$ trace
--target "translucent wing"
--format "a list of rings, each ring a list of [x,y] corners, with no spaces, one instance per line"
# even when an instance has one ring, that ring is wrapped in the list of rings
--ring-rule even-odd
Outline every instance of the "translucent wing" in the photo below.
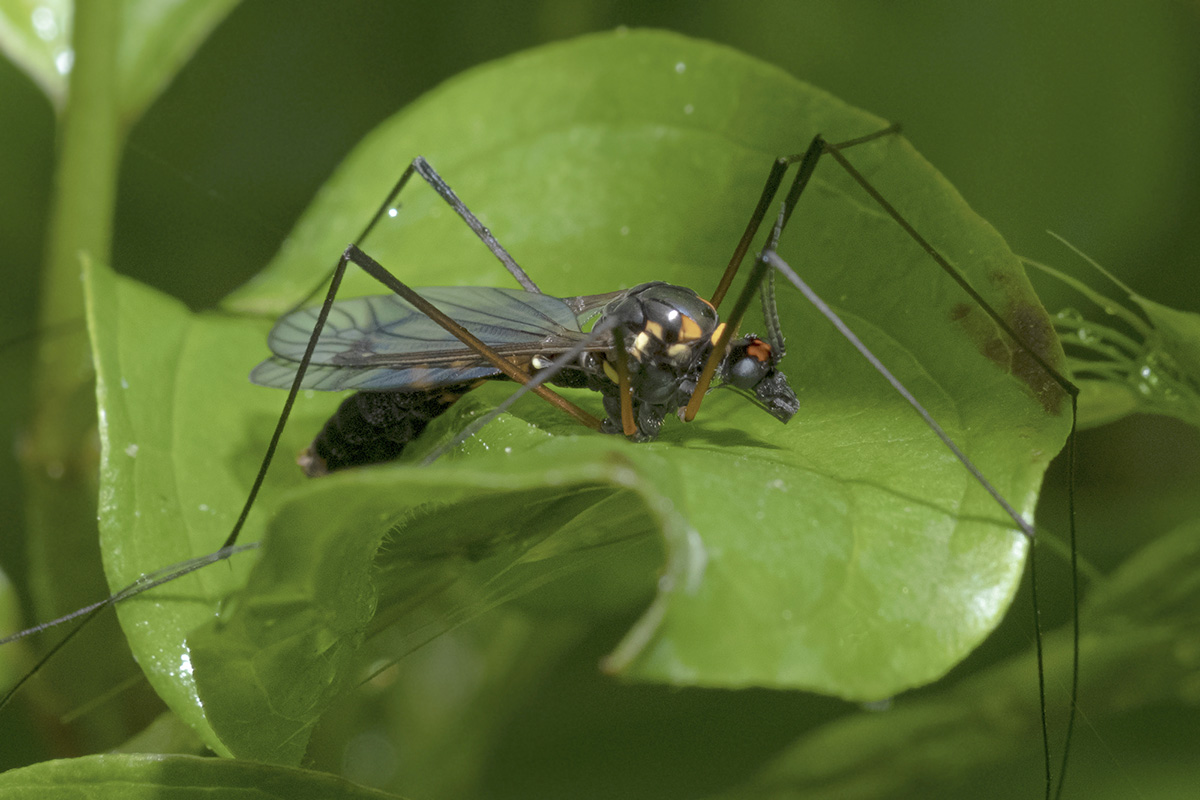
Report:
[[[320,390],[368,389],[422,389],[497,375],[498,371],[475,352],[396,295],[380,295],[335,302],[318,342],[301,387]],[[537,354],[552,356],[578,343],[584,337],[576,311],[560,298],[517,290],[479,287],[436,287],[417,290],[429,301],[499,353],[520,364]],[[290,313],[277,322],[267,342],[274,355],[255,368],[250,377],[255,384],[289,389],[317,319],[318,309],[310,308]],[[611,345],[602,339],[588,349],[605,350]]]

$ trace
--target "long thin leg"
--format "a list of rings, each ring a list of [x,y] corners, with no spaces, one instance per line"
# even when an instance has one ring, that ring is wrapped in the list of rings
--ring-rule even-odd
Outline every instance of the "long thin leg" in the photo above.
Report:
[[[449,186],[423,157],[417,156],[411,166],[455,211],[521,285],[528,292],[541,293],[540,289],[496,239],[456,195]],[[356,243],[362,243],[361,237]]]
[[[698,379],[697,384],[686,408],[684,419],[689,422],[694,419],[718,367],[723,359],[727,348],[766,273],[766,267],[760,260],[755,265],[732,311],[725,319],[725,325]],[[794,157],[784,157],[777,160],[773,166],[766,186],[754,213],[712,300],[715,307],[723,297],[725,288],[731,283],[762,220],[761,210],[769,205],[782,181],[783,173]],[[816,168],[824,148],[824,139],[819,135],[814,138],[801,158],[800,166],[772,235],[776,240],[790,217],[791,211]]]
[[[719,307],[739,269],[763,221],[770,211],[772,202],[782,183],[787,170],[791,165],[808,159],[818,140],[825,141],[818,135],[804,153],[780,157],[773,163],[758,202],[710,301],[714,307]],[[896,123],[873,133],[839,143],[837,148],[848,148],[900,132],[900,125]],[[789,216],[815,165],[815,160],[806,175],[803,165],[794,180],[786,201]]]
[[[444,180],[423,157],[418,156],[409,164],[370,219],[352,241],[354,245],[361,246],[385,216],[389,216],[394,213],[393,209],[395,202],[414,174],[419,175],[460,217],[522,287],[527,291],[541,294],[541,290],[499,242],[486,226],[481,223]],[[306,305],[318,291],[319,287],[308,294],[291,310],[297,310]],[[330,272],[330,277],[322,281],[322,285],[333,276]]]
[[[42,655],[34,665],[0,697],[0,709],[4,708],[28,681],[98,615],[105,609],[129,598],[170,582],[213,563],[224,560],[244,551],[257,548],[259,543],[226,548],[144,575],[137,581],[105,599],[48,622],[42,623],[0,639],[0,646],[74,620],[81,620],[67,634]]]
[[[318,315],[313,334],[310,338],[292,383],[251,489],[234,525],[221,548],[228,548],[235,544],[246,521],[264,481],[270,464],[276,451],[318,341],[319,335],[325,324],[344,276],[348,259],[344,254],[337,262],[325,297]],[[402,188],[406,178],[402,178],[397,188]]]
[[[1067,460],[1069,490],[1068,501],[1068,522],[1072,556],[1072,589],[1073,603],[1072,624],[1074,640],[1070,708],[1057,789],[1053,788],[1047,720],[1043,652],[1036,577],[1037,552],[1036,543],[1031,548],[1031,577],[1035,614],[1035,641],[1037,657],[1042,736],[1046,771],[1046,797],[1062,795],[1076,714],[1079,677],[1079,623],[1077,567],[1075,561],[1076,528],[1074,502],[1075,461],[1073,440],[1075,434],[1079,388],[1045,361],[1042,355],[1032,346],[975,290],[961,273],[954,267],[854,168],[840,151],[844,145],[825,144],[824,151],[836,160],[850,176],[926,253],[946,273],[979,305],[1016,346],[1029,356],[1066,394],[1070,400],[1072,420]],[[980,478],[981,484],[991,492],[991,486]]]
[[[956,444],[923,406],[869,349],[846,324],[799,276],[774,250],[766,250],[759,261],[774,267],[816,307],[860,353],[922,417],[928,427],[935,433],[975,479],[1015,522],[1033,546],[1036,537],[1034,528],[993,486],[970,459]],[[1050,798],[1053,785],[1050,770],[1049,736],[1047,727],[1043,645],[1037,599],[1036,549],[1031,546],[1031,578],[1035,619],[1035,645],[1038,677],[1044,759],[1046,770],[1046,797]]]
[[[774,251],[779,238],[812,174],[821,155],[828,153],[899,226],[978,304],[1021,350],[1028,354],[1071,399],[1073,437],[1079,389],[1049,364],[969,283],[846,159],[839,150],[893,131],[887,129],[879,133],[836,145],[827,143],[818,134],[800,159],[800,167],[786,198],[767,244],[726,322],[726,326],[701,374],[685,413],[685,420],[693,419],[729,342],[744,314],[751,296],[760,286],[765,270],[759,266],[769,263],[782,272],[786,264]],[[1046,798],[1062,792],[1076,710],[1076,695],[1078,683],[1078,625],[1077,578],[1073,575],[1072,590],[1076,599],[1073,626],[1076,643],[1073,664],[1071,708],[1057,790],[1053,789],[1046,708],[1040,619],[1035,620],[1042,735],[1046,772]],[[1003,498],[920,405],[861,344],[850,330],[834,315],[829,317],[839,329],[920,413],[931,428],[1013,520],[1032,542],[1035,538],[1032,526]],[[782,181],[787,168],[797,157],[783,157],[773,164],[759,202],[714,295],[714,306],[723,299]],[[789,269],[784,274],[827,316],[834,314],[806,285],[802,288],[798,277]],[[1069,501],[1069,523],[1072,546],[1075,540],[1073,489]],[[1036,545],[1031,552],[1035,615],[1038,607],[1036,600]],[[1073,445],[1068,455],[1069,481],[1074,482]]]
[[[258,546],[234,547],[260,491],[299,392],[306,371],[343,279],[346,267],[351,260],[440,324],[449,332],[477,350],[509,377],[524,385],[531,377],[499,355],[395,278],[358,248],[388,213],[414,173],[420,175],[467,224],[526,291],[541,293],[538,287],[433,168],[421,157],[417,157],[404,171],[360,233],[338,260],[329,278],[329,284],[315,325],[253,483],[237,519],[220,550],[213,554],[174,566],[134,583],[100,602],[62,618],[19,633],[4,641],[15,639],[76,619],[81,620],[23,679],[0,699],[0,706],[6,704],[24,682],[86,626],[104,608],[243,550]],[[539,383],[531,389],[588,427],[600,431],[602,425],[595,417]],[[299,304],[304,305],[313,293]]]
[[[528,291],[540,293],[540,290],[491,233],[465,205],[435,170],[421,157],[416,157],[403,173],[356,239],[346,250],[335,266],[312,336],[309,341],[261,465],[242,510],[222,547],[229,547],[235,544],[259,492],[293,406],[306,370],[343,278],[346,266],[352,255],[360,258],[354,262],[369,272],[368,264],[378,268],[375,278],[403,296],[450,332],[487,357],[498,359],[492,362],[512,379],[522,383],[528,381],[529,376],[501,357],[421,298],[413,302],[414,293],[361,251],[360,245],[390,210],[414,173],[426,181],[445,202],[450,205],[513,276]],[[537,393],[587,426],[599,431],[600,423],[594,417],[547,388],[538,386]],[[428,306],[438,318],[417,303]],[[396,286],[402,286],[408,295],[403,294]],[[463,338],[460,333],[467,335],[472,341]]]
[[[624,334],[619,330],[614,331],[615,339],[616,370],[621,413],[622,432],[629,438],[637,432],[637,426],[634,418],[628,361],[628,354]]]

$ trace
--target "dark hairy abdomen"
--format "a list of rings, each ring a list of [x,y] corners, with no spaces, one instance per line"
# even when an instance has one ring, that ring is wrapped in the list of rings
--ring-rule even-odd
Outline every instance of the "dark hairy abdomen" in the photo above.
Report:
[[[432,420],[444,412],[466,392],[479,384],[475,382],[439,387],[423,391],[361,391],[345,399],[299,459],[299,463],[310,478],[345,468],[388,461],[397,457],[409,442],[418,436]]]

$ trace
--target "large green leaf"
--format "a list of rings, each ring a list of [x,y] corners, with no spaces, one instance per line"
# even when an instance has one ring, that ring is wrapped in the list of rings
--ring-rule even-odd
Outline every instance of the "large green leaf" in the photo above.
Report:
[[[398,796],[359,786],[325,773],[218,759],[181,756],[108,754],[44,762],[0,774],[0,792],[11,800],[35,799],[50,800],[85,797],[95,800],[132,800],[168,797],[207,800],[246,798],[301,800],[308,797],[328,800],[384,800]]]
[[[267,548],[217,626],[191,634],[242,574],[228,569],[123,605],[122,623],[156,687],[218,750],[282,762],[298,760],[310,729],[330,699],[360,677],[353,656],[377,612],[419,638],[431,618],[433,631],[614,552],[631,554],[606,561],[620,597],[593,595],[594,583],[578,586],[578,602],[560,613],[585,617],[653,598],[605,666],[631,678],[683,684],[804,688],[852,699],[878,699],[936,679],[964,657],[1000,621],[1020,577],[1028,543],[916,416],[826,323],[789,290],[780,299],[791,351],[785,366],[803,406],[787,427],[736,397],[716,392],[690,427],[669,421],[659,442],[641,445],[580,430],[538,402],[523,401],[449,459],[428,469],[400,463],[307,482],[286,462],[276,465],[246,535],[255,537],[271,519]],[[618,32],[536,50],[464,74],[384,124],[347,158],[265,273],[228,303],[236,310],[278,313],[312,290],[412,156],[425,154],[547,292],[565,295],[606,291],[657,278],[711,291],[749,215],[773,157],[803,149],[818,130],[835,141],[879,130],[885,124],[740,53],[664,33]],[[244,375],[264,353],[265,323],[190,315],[179,305],[97,269],[89,285],[104,427],[103,522],[112,584],[221,543],[252,477],[283,395],[247,385]],[[1031,515],[1043,471],[1068,430],[1056,396],[963,293],[832,164],[824,164],[800,206],[781,251],[846,317],[1019,510]],[[903,139],[892,136],[849,151],[856,164],[1005,316],[1058,359],[1047,319],[1003,241]],[[414,185],[365,248],[411,284],[513,284],[479,242],[426,187]],[[303,398],[282,450],[299,451],[339,399]],[[427,436],[444,439],[504,394],[493,385],[457,405]],[[664,553],[660,577],[645,568],[646,547]],[[350,291],[379,292],[366,278],[351,276]]]

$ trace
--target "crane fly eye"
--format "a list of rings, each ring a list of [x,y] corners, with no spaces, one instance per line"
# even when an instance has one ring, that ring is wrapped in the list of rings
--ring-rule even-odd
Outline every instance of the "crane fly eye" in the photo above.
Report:
[[[773,359],[773,352],[770,344],[761,339],[754,338],[746,343],[746,352],[748,356],[756,359],[761,362],[768,364],[772,363]]]
[[[726,375],[726,382],[740,389],[753,390],[768,375],[772,368],[772,350],[768,343],[756,337],[748,336],[733,347],[730,353]]]
[[[750,355],[746,355],[732,363],[729,375],[729,382],[738,388],[752,390],[765,376],[769,368],[767,364]]]

